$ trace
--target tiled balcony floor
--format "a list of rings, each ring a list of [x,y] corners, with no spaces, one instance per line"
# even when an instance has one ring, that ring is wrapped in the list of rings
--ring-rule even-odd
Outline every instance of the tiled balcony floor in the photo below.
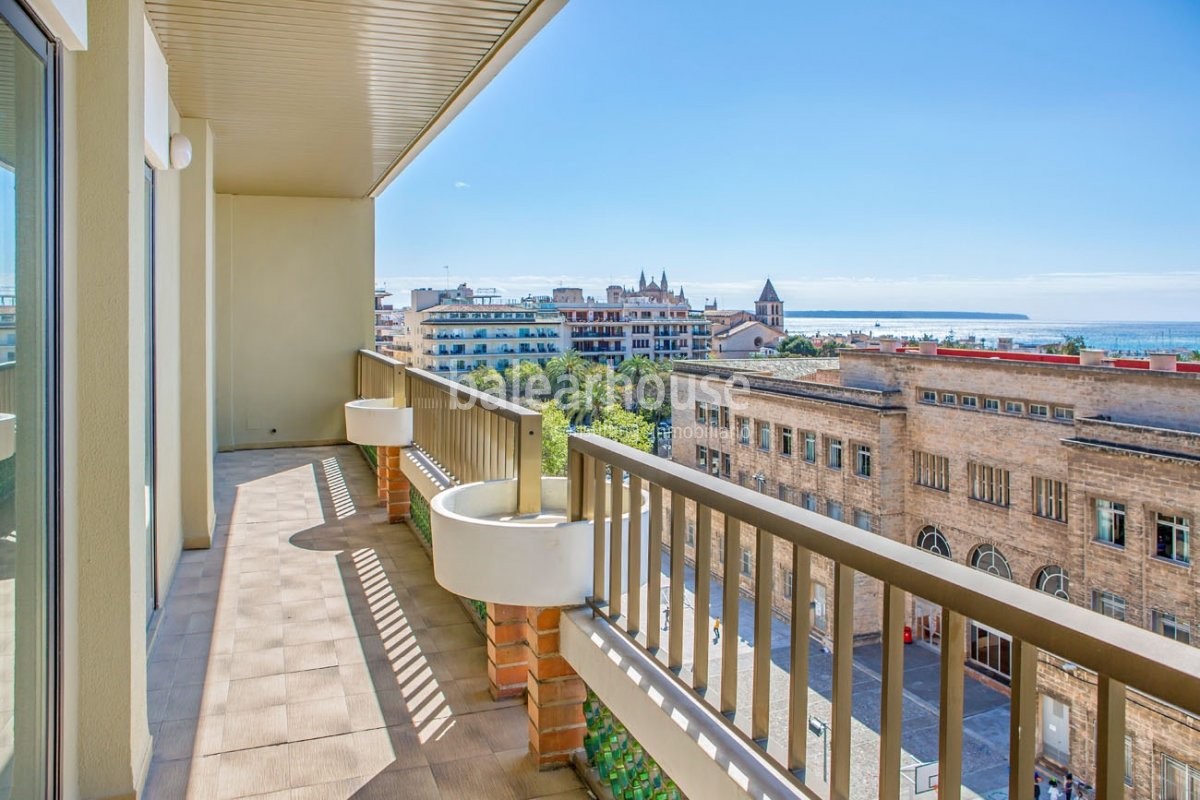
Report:
[[[376,498],[374,475],[355,447],[331,447],[249,451],[219,455],[216,468],[218,526],[212,550],[184,552],[163,611],[150,659],[148,698],[154,752],[146,793],[147,798],[287,798],[587,798],[572,771],[537,772],[527,754],[527,719],[523,702],[494,703],[488,696],[484,640],[457,599],[435,584],[429,557],[405,525],[388,525]]]

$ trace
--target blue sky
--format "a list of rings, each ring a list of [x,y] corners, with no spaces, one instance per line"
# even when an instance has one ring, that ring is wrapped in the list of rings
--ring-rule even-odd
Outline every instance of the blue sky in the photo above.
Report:
[[[609,282],[632,283],[641,269],[683,285],[694,304],[716,296],[725,307],[748,307],[769,274],[789,308],[887,308],[1019,311],[1041,319],[1198,319],[1200,297],[1200,2],[1113,2],[763,2],[731,5],[700,0],[571,0],[561,12],[385,193],[377,205],[377,276],[394,292],[447,281],[494,287],[512,298],[565,283],[599,294]]]

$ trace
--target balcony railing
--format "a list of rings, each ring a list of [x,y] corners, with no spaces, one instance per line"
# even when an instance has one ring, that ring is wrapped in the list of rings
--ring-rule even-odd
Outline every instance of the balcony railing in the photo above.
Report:
[[[593,435],[569,437],[569,517],[595,520],[593,594],[588,602],[600,619],[673,673],[672,679],[703,694],[710,681],[709,580],[695,580],[690,669],[684,669],[686,509],[694,506],[696,576],[709,576],[713,565],[712,534],[724,528],[723,593],[720,692],[711,702],[729,733],[776,763],[780,777],[793,783],[798,795],[817,796],[791,776],[805,768],[807,757],[811,565],[814,554],[833,561],[833,667],[829,791],[832,798],[848,798],[850,791],[855,578],[866,575],[882,583],[882,666],[878,798],[900,797],[905,605],[909,594],[941,605],[938,798],[960,798],[962,777],[965,628],[968,619],[1011,635],[1012,671],[1009,759],[1009,798],[1032,798],[1037,718],[1037,669],[1044,652],[1096,674],[1095,798],[1123,799],[1126,688],[1200,715],[1200,650],[1022,586]],[[774,548],[790,549],[793,569],[786,741],[764,744],[769,732]],[[742,528],[754,531],[753,652],[749,708],[739,708],[737,671],[739,636],[738,628],[740,549]],[[643,491],[648,493],[649,526],[631,525],[627,537],[605,536],[606,505],[617,518],[627,480],[631,520],[641,518]],[[665,645],[660,641],[663,535],[669,535],[670,570],[667,607],[670,624]],[[644,601],[640,585],[643,562],[649,565]],[[655,742],[642,742],[652,754]]]
[[[534,513],[540,509],[542,428],[541,414],[419,369],[410,368],[405,371],[406,392],[413,410],[413,443],[445,473],[459,483],[516,478],[518,485],[518,513]]]
[[[363,349],[358,351],[357,384],[359,398],[393,398],[398,406],[404,404],[404,382],[402,378],[404,367],[399,361],[370,350]],[[0,390],[0,402],[3,402],[3,392]],[[4,382],[0,379],[0,389]],[[5,365],[0,365],[2,371]]]

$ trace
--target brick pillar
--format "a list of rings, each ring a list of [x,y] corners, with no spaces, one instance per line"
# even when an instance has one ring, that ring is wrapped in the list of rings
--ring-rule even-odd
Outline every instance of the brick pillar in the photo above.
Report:
[[[571,754],[581,747],[586,729],[582,704],[586,694],[586,685],[559,653],[559,626],[561,610],[557,608],[529,608],[527,617],[528,683],[528,701],[530,748],[540,769],[550,769],[568,765]]]
[[[392,446],[379,446],[377,450],[377,482],[381,503],[387,507],[389,523],[398,523],[408,518],[410,510],[409,482],[402,472],[400,466],[401,448]]]
[[[487,603],[487,616],[486,623],[489,689],[493,700],[520,697],[526,690],[526,681],[528,673],[526,639],[526,607]]]

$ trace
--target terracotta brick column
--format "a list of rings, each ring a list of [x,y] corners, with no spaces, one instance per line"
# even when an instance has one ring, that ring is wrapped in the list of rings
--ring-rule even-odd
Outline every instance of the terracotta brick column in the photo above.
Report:
[[[487,603],[487,615],[486,624],[489,690],[494,700],[521,696],[526,690],[527,672],[526,620],[527,612],[526,607]]]
[[[410,510],[409,482],[400,469],[401,447],[381,446],[377,448],[377,480],[380,502],[387,507],[389,523],[398,523],[408,518]]]
[[[528,701],[530,748],[540,769],[550,769],[568,765],[572,752],[581,747],[586,729],[582,704],[586,694],[586,685],[559,653],[559,626],[561,608],[528,608],[526,626],[528,661]]]

